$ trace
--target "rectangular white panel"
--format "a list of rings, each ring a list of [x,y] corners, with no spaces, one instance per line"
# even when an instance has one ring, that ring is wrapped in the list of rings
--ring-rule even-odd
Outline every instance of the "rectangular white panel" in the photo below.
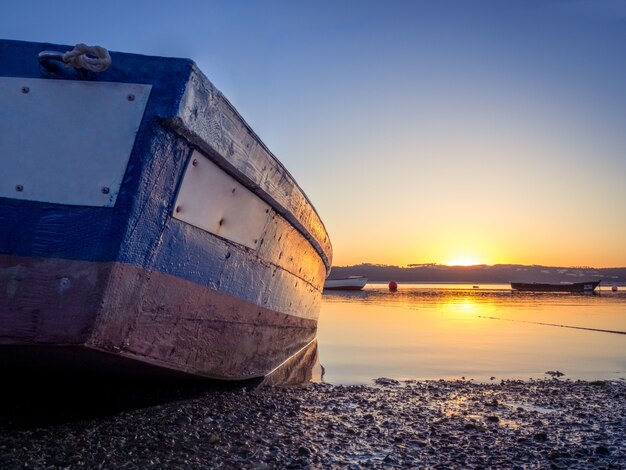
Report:
[[[0,77],[0,197],[75,205],[111,206],[115,203],[151,90],[151,85],[5,77]]]
[[[270,215],[270,206],[199,152],[194,151],[187,168],[175,203],[173,217],[219,236],[251,248],[257,248],[260,244],[262,234]]]

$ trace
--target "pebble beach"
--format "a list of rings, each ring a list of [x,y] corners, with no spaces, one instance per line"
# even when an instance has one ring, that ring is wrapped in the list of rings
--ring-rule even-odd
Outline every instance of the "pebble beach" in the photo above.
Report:
[[[237,387],[226,389],[208,389],[195,386],[173,390],[159,400],[159,391],[151,390],[152,401],[130,403],[123,398],[121,409],[103,409],[99,415],[58,409],[53,418],[24,405],[5,405],[0,420],[0,469],[43,469],[72,468],[132,469],[155,468],[197,469],[208,468],[506,468],[626,468],[626,383],[622,381],[573,381],[558,379],[515,381],[482,384],[464,380],[450,381],[399,381],[381,378],[368,385],[345,386],[315,383],[297,387]]]

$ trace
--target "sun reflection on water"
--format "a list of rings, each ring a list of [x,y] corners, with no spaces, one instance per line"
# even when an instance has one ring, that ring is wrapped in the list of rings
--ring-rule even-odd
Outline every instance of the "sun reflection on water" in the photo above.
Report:
[[[392,293],[383,284],[366,286],[364,291],[345,293],[324,294],[319,325],[320,359],[326,370],[326,380],[339,383],[364,383],[376,377],[413,378],[459,378],[463,376],[481,381],[489,381],[491,377],[528,379],[543,377],[547,370],[563,370],[570,378],[626,378],[626,336],[564,328],[549,327],[548,323],[586,328],[603,328],[626,331],[626,297],[605,296],[535,295],[520,295],[511,292],[509,286],[435,285],[400,285],[398,292]]]

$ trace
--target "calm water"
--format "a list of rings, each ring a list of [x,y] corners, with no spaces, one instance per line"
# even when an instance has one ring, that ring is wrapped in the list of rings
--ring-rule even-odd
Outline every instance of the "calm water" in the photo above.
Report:
[[[597,295],[511,292],[509,285],[481,285],[478,289],[462,284],[400,284],[398,292],[390,294],[386,284],[368,284],[363,291],[351,293],[324,293],[318,332],[320,361],[325,370],[324,381],[337,384],[352,384],[367,383],[378,377],[429,379],[457,379],[463,377],[483,382],[511,378],[525,379],[546,377],[545,372],[558,370],[566,374],[563,378],[592,380],[601,379],[626,380],[626,335],[593,330],[608,330],[626,333],[626,288],[622,287],[616,294],[606,287]]]

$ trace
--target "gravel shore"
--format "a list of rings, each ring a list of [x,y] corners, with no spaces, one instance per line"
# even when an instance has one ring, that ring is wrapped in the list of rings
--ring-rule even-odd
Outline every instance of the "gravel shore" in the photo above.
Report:
[[[465,381],[398,381],[379,378],[372,386],[338,386],[319,384],[290,388],[271,387],[177,390],[160,403],[145,403],[138,409],[106,409],[103,416],[58,416],[47,422],[42,415],[25,419],[20,414],[25,408],[6,408],[0,418],[0,468],[211,468],[216,467],[262,469],[271,468],[381,468],[385,467],[446,468],[626,468],[626,385],[623,381],[576,382],[564,380],[521,381],[481,384]]]

